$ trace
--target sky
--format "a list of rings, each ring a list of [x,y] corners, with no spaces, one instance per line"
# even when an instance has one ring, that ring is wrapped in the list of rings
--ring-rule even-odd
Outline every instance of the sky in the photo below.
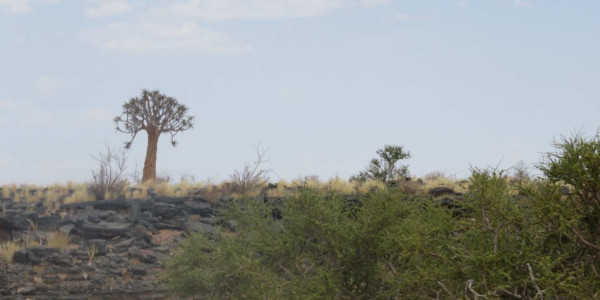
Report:
[[[467,177],[471,167],[499,166],[506,169],[521,161],[529,165],[539,163],[542,153],[552,151],[552,141],[577,130],[593,136],[600,124],[600,1],[518,0],[427,0],[415,1],[379,0],[82,0],[0,0],[0,184],[18,183],[39,184],[89,180],[97,163],[93,158],[108,145],[119,149],[130,137],[116,131],[112,119],[122,112],[122,104],[146,89],[157,89],[188,106],[196,121],[193,129],[177,135],[178,147],[171,146],[167,135],[159,140],[157,171],[176,180],[185,175],[200,180],[222,181],[256,157],[256,145],[268,149],[266,167],[272,169],[271,181],[315,175],[325,179],[335,176],[346,178],[364,169],[377,150],[387,144],[401,145],[413,155],[406,163],[414,177],[437,171],[459,178]],[[143,166],[147,137],[141,133],[127,153],[129,174]]]

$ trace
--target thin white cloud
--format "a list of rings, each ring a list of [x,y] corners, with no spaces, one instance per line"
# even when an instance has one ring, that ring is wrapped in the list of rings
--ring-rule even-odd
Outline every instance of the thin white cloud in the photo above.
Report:
[[[85,10],[85,14],[89,17],[93,18],[97,18],[110,16],[122,14],[131,11],[132,7],[127,1],[123,0],[110,0],[108,1],[104,1],[92,7],[90,7]]]
[[[81,40],[99,48],[105,50],[134,55],[145,54],[242,54],[252,52],[254,47],[246,43],[236,41],[224,33],[214,31],[198,23],[202,21],[259,20],[311,17],[327,14],[335,9],[363,7],[372,7],[390,4],[392,0],[246,0],[179,0],[181,1],[164,2],[126,21],[107,24],[95,27],[82,29],[79,36]],[[92,13],[88,11],[88,16],[97,16],[104,15],[98,11]],[[112,0],[102,3],[115,2],[125,2],[122,0]]]
[[[53,76],[42,76],[33,81],[32,85],[32,89],[36,91],[49,93],[54,92],[62,92],[70,90],[75,90],[80,89],[85,86],[84,80],[73,78],[65,78]]]
[[[0,0],[0,12],[2,12],[8,14],[23,14],[28,13],[32,11],[32,7],[30,1],[28,0]]]
[[[438,15],[437,13],[419,14],[397,13],[393,18],[394,21],[401,22],[414,22],[418,23],[425,22],[431,22],[435,21],[436,18],[437,20]]]
[[[514,0],[514,5],[517,7],[531,7],[532,5],[533,4],[529,1],[525,0]]]
[[[9,112],[11,113],[24,111],[32,109],[32,106],[29,104],[17,101],[11,100],[0,100],[0,112]]]
[[[464,1],[459,1],[455,4],[457,5],[464,8],[468,7],[468,2],[463,0]]]
[[[80,38],[84,41],[102,49],[128,54],[171,54],[175,53],[192,54],[236,54],[247,53],[253,50],[250,45],[233,41],[230,37],[225,34],[212,31],[193,23],[181,24],[162,23],[141,21],[114,23],[105,26],[83,29],[80,33]]]
[[[238,20],[277,19],[296,18],[301,18],[325,15],[337,9],[359,6],[364,7],[372,7],[390,4],[391,0],[301,0],[279,0],[275,1],[271,0],[190,0],[174,2],[165,7],[159,7],[154,9],[151,13],[157,15],[163,15],[176,14],[196,19],[217,21]]]
[[[374,7],[388,5],[392,3],[392,1],[390,0],[363,0],[361,1],[360,1],[359,5],[363,7]]]
[[[55,4],[60,2],[60,0],[0,0],[0,13],[10,14],[15,15],[22,14],[26,14],[32,12],[35,4],[41,4],[46,5]]]
[[[98,107],[99,108],[94,108],[86,109],[86,110],[82,112],[81,119],[83,121],[109,121],[113,119],[116,115],[116,114],[111,111],[104,108]]]

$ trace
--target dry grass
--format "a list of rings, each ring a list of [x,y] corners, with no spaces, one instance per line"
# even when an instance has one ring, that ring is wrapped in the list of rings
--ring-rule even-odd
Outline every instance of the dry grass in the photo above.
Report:
[[[66,248],[69,244],[71,240],[71,238],[67,233],[61,232],[50,232],[48,236],[47,243],[47,247],[54,248],[58,248],[62,249]]]
[[[158,234],[153,234],[152,237],[152,242],[159,245],[168,245],[173,243],[175,238],[181,235],[180,231],[161,229]]]
[[[62,204],[83,202],[96,200],[94,196],[89,194],[85,183],[68,182],[64,184],[55,184],[47,186],[23,185],[11,184],[2,186],[2,197],[8,198],[12,196],[17,201],[25,201],[31,203],[43,201],[48,213],[56,212]],[[188,195],[192,192],[196,192],[209,201],[216,201],[226,195],[231,195],[231,182],[214,183],[210,181],[198,182],[185,180],[174,183],[164,181],[140,183],[127,186],[124,191],[126,199],[139,198],[147,198],[151,189],[157,194],[172,197],[179,197]],[[382,189],[386,186],[379,181],[356,182],[336,177],[326,180],[321,180],[315,175],[302,177],[289,181],[280,180],[277,184],[277,188],[267,190],[269,196],[283,197],[295,192],[300,188],[305,187],[328,191],[336,191],[347,194],[364,194],[376,189]],[[441,172],[433,172],[422,177],[424,184],[409,188],[417,193],[426,193],[430,188],[444,186],[452,188],[457,192],[465,192],[469,184]],[[267,182],[261,182],[260,187],[251,193],[250,196],[258,196],[267,186]]]
[[[4,243],[0,244],[0,258],[4,260],[8,263],[12,262],[12,259],[14,255],[14,253],[24,248],[18,242],[14,241],[9,241]]]
[[[467,191],[468,187],[468,180],[464,179],[458,179],[453,176],[447,175],[441,172],[433,172],[424,176],[422,179],[424,183],[423,189],[424,187],[425,192],[432,188],[439,187],[445,187],[452,188],[456,192],[463,193]]]
[[[90,264],[92,263],[94,258],[97,253],[98,250],[95,245],[92,245],[88,247],[87,252],[89,260],[88,264]]]
[[[66,204],[73,203],[77,203],[91,201],[95,200],[94,196],[88,193],[87,189],[80,189],[78,190],[77,190],[71,195],[65,198],[63,202]]]

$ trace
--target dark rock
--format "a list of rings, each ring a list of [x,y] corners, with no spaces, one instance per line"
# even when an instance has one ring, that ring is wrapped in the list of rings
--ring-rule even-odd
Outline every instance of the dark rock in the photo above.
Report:
[[[60,227],[59,226],[59,231],[67,234],[70,234],[72,229],[73,229],[75,225],[73,224],[67,224],[69,225],[64,225]]]
[[[76,229],[77,234],[86,239],[95,239],[100,238],[105,239],[109,239],[121,236],[121,237],[126,236],[130,229],[132,224],[124,223],[112,223],[102,222],[95,224],[87,222],[83,222],[80,226],[76,226],[75,231]]]
[[[129,238],[131,239],[127,239],[114,244],[112,244],[112,252],[115,253],[127,253],[128,249],[132,246],[134,245],[135,241],[133,238]]]
[[[209,217],[213,216],[214,211],[211,205],[206,203],[193,203],[189,208],[189,212],[192,214],[197,214],[201,216],[202,217]]]
[[[156,202],[171,204],[178,205],[183,204],[184,200],[183,198],[179,198],[162,196],[155,196],[151,198]]]
[[[147,275],[147,267],[143,266],[145,265],[141,265],[137,264],[139,265],[133,265],[129,267],[129,271],[132,275],[143,276]]]
[[[152,225],[157,229],[180,230],[178,231],[186,230],[187,226],[187,221],[183,217],[181,218],[166,220],[162,220],[162,222],[158,222]]]
[[[214,233],[216,229],[214,226],[207,224],[198,222],[196,223],[188,223],[187,230],[193,232],[205,232]]]
[[[164,219],[171,219],[181,215],[182,211],[181,208],[171,204],[161,203],[156,203],[156,207],[155,208],[152,212],[153,215]]]
[[[43,273],[42,278],[44,282],[44,283],[53,285],[61,281],[59,277],[55,274],[44,274]]]
[[[98,256],[103,256],[107,254],[107,241],[102,239],[91,239],[93,240],[88,240],[81,243],[80,246],[80,250],[84,250],[86,251],[90,249],[95,249],[96,253],[94,254]]]
[[[146,230],[143,226],[139,225],[136,225],[137,229],[136,227],[135,229],[131,235],[137,243],[139,241],[143,241],[147,244],[151,243],[152,234]]]
[[[29,254],[30,250],[34,255],[40,258],[46,258],[54,254],[58,254],[60,252],[60,248],[37,247],[30,247],[26,249]]]
[[[21,215],[3,215],[1,216],[0,217],[0,228],[7,231],[23,230],[27,230],[30,226],[25,217]]]
[[[38,230],[47,231],[56,231],[60,226],[62,219],[59,215],[48,215],[50,216],[40,217],[36,220],[37,228]]]
[[[130,202],[124,199],[115,199],[117,200],[112,200],[98,201],[94,202],[93,205],[95,209],[104,210],[113,210],[115,211],[126,210],[130,208]]]
[[[446,197],[440,201],[440,205],[443,206],[450,208],[454,208],[455,207],[454,203],[454,199]]]
[[[37,288],[35,285],[31,284],[27,284],[27,285],[20,287],[17,289],[17,293],[23,295],[30,295],[34,293],[37,289]]]
[[[38,265],[41,263],[41,259],[35,255],[36,254],[29,249],[26,250],[27,258],[27,262],[30,264],[34,265]]]
[[[87,217],[87,221],[91,223],[99,223],[101,221],[99,217],[100,216],[94,215],[90,215]]]
[[[55,265],[60,266],[67,267],[72,265],[72,261],[71,256],[65,255],[67,254],[61,255],[62,253],[58,254],[52,255],[51,256],[47,258],[47,261]]]
[[[141,262],[149,264],[153,264],[157,261],[155,255],[152,255],[152,252],[148,250],[142,250],[137,247],[133,246],[135,247],[130,248],[128,252],[130,258],[136,258]]]
[[[27,254],[25,250],[19,250],[15,252],[13,256],[13,262],[21,264],[26,264],[28,263]]]
[[[454,195],[455,193],[456,192],[452,189],[447,187],[435,187],[437,188],[433,188],[428,191],[428,194],[434,197],[436,197],[444,195]]]

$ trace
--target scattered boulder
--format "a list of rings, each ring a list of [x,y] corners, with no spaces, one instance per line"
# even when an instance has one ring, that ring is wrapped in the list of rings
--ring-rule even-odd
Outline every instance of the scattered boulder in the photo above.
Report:
[[[28,249],[27,247],[28,254],[30,250],[36,257],[42,258],[46,258],[54,254],[58,254],[61,250],[58,248],[38,247],[29,247]]]
[[[14,263],[23,264],[27,264],[28,262],[27,254],[25,250],[19,250],[15,252],[13,256],[13,261]]]
[[[147,275],[147,267],[143,266],[145,265],[138,264],[137,265],[133,265],[129,267],[129,271],[132,275],[143,276]]]
[[[102,221],[103,222],[95,223],[83,222],[78,227],[77,225],[75,229],[80,236],[85,239],[109,239],[117,237],[122,237],[127,236],[132,224],[130,223],[110,223]]]
[[[21,215],[0,215],[0,228],[7,231],[14,231],[19,230],[23,231],[29,229],[30,225],[25,217]]]
[[[51,215],[37,218],[35,221],[37,225],[37,229],[43,231],[55,231],[60,227],[62,219],[59,215],[53,214],[55,215]]]
[[[437,197],[445,195],[454,195],[455,193],[455,192],[452,188],[446,187],[437,187],[430,189],[428,192],[428,194],[434,197]]]

